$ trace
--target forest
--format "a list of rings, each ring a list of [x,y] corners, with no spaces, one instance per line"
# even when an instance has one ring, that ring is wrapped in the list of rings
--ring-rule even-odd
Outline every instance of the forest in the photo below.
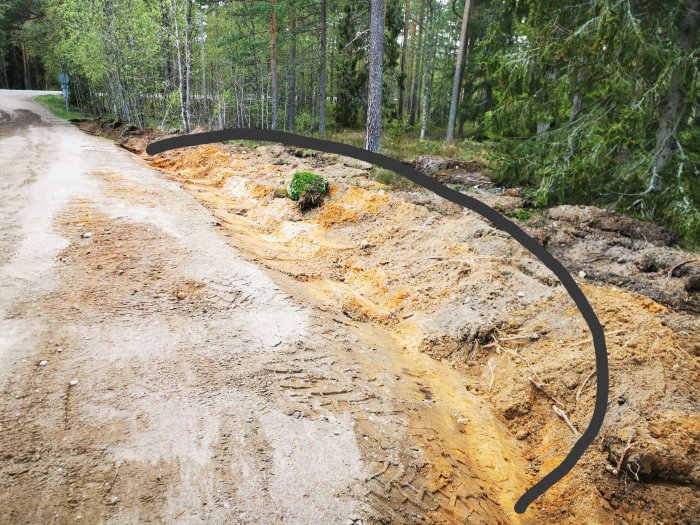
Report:
[[[496,184],[523,187],[534,208],[566,203],[596,205],[671,227],[689,249],[700,245],[700,0],[51,0],[3,0],[0,4],[0,89],[58,89],[58,73],[70,74],[71,104],[85,115],[108,116],[136,126],[183,130],[258,127],[355,142],[360,135],[366,148],[391,154],[385,141],[415,144],[416,151],[461,154],[458,145],[470,144],[480,152]]]

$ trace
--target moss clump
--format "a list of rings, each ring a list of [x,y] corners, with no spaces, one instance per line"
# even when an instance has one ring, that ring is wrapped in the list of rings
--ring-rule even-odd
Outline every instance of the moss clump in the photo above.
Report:
[[[528,221],[532,217],[537,214],[537,210],[533,209],[525,208],[510,210],[503,211],[504,215],[518,220],[524,222]]]
[[[296,171],[292,177],[287,188],[288,196],[293,200],[298,202],[300,209],[304,209],[318,205],[326,194],[328,193],[329,185],[328,181],[319,175],[311,172],[303,171]]]
[[[307,158],[316,157],[318,153],[316,150],[310,149],[303,149],[301,150],[296,150],[294,154],[298,158]]]

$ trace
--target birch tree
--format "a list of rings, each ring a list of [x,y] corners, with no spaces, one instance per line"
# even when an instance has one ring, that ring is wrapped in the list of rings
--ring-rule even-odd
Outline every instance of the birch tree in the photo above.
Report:
[[[325,135],[326,123],[326,72],[327,42],[327,0],[321,0],[320,21],[320,55],[319,80],[319,136],[322,137]]]
[[[271,81],[271,114],[271,129],[276,130],[278,126],[278,100],[279,102],[278,93],[277,62],[277,55],[276,51],[277,43],[277,28],[275,6],[275,0],[271,0],[270,27],[270,59]]]

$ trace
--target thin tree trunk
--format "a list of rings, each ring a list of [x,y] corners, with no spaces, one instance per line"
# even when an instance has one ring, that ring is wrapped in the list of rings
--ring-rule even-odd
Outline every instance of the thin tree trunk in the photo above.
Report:
[[[192,3],[190,0],[186,0],[185,33],[185,107],[187,118],[187,127],[186,131],[189,132],[191,127],[191,47],[192,17]]]
[[[208,97],[206,79],[205,56],[205,39],[204,20],[205,16],[203,11],[199,10],[199,34],[201,42],[201,84],[200,93],[202,98],[201,101],[202,107],[204,111],[204,118],[208,120]]]
[[[190,128],[188,106],[186,102],[185,87],[185,83],[183,75],[183,66],[181,44],[179,25],[176,0],[173,0],[171,4],[173,9],[173,15],[175,27],[175,41],[177,52],[178,76],[178,86],[182,125],[185,132],[189,132]]]
[[[278,104],[278,90],[277,67],[276,44],[276,23],[275,0],[271,0],[270,36],[270,60],[271,74],[272,120],[271,129],[276,130],[278,126],[278,113],[279,109]]]
[[[398,109],[398,119],[403,120],[405,90],[406,79],[406,62],[408,38],[409,20],[409,0],[405,0],[404,13],[404,19],[402,48],[400,62],[400,79]]]
[[[288,98],[287,103],[287,127],[290,132],[294,132],[295,122],[296,96],[296,14],[294,1],[290,2],[290,20],[289,25],[291,42],[290,43],[289,62],[287,76],[287,80],[288,90],[287,94]]]
[[[325,133],[326,120],[325,116],[326,102],[326,66],[327,44],[327,0],[321,0],[321,29],[320,44],[321,50],[319,84],[319,136],[323,137]]]
[[[418,108],[419,93],[422,77],[422,57],[424,44],[425,22],[425,5],[423,2],[421,9],[417,47],[415,51],[414,72],[412,83],[411,95],[409,113],[409,123],[411,126],[415,125]]]
[[[168,9],[162,0],[160,1],[162,33],[161,46],[161,58],[163,61],[163,73],[164,81],[162,85],[161,95],[162,99],[162,113],[161,128],[164,129],[166,125],[170,105],[168,99],[168,95],[170,88],[171,75],[170,66],[170,45]]]
[[[370,17],[370,39],[369,62],[369,85],[365,148],[370,151],[378,152],[380,148],[381,118],[382,86],[383,35],[384,31],[384,0],[371,0]]]
[[[9,88],[9,80],[7,76],[7,66],[4,53],[0,53],[0,87],[4,89]],[[3,47],[5,44],[3,41]]]
[[[449,142],[453,140],[458,100],[461,82],[462,65],[466,47],[466,38],[470,12],[471,8],[472,0],[465,0],[459,43],[455,66],[455,71],[451,98],[446,137],[446,141]]]
[[[427,132],[431,85],[431,73],[435,68],[428,68],[428,63],[433,64],[435,52],[434,49],[436,35],[435,21],[435,11],[438,7],[437,3],[430,6],[431,10],[427,28],[429,28],[428,41],[426,44],[426,50],[424,60],[425,65],[423,77],[423,90],[421,116],[421,126],[419,138],[420,142],[424,140]],[[427,61],[430,57],[430,62]]]
[[[672,75],[669,90],[662,103],[656,140],[655,154],[652,163],[652,174],[645,193],[649,193],[660,190],[662,186],[661,173],[666,166],[675,156],[677,152],[676,147],[680,125],[688,110],[689,106],[685,89],[681,84],[681,78],[677,68]],[[700,0],[686,0],[686,13],[682,20],[680,27],[680,46],[683,52],[687,53],[692,49],[700,24]]]
[[[582,99],[583,79],[583,63],[582,60],[576,71],[576,76],[574,89],[574,93],[572,97],[571,111],[569,121],[570,124],[574,124],[578,119],[582,110]],[[579,131],[574,127],[572,127],[567,140],[568,144],[568,151],[564,160],[564,165],[568,167],[571,161],[578,148],[579,142]]]
[[[32,89],[27,53],[26,48],[26,44],[23,42],[21,45],[22,61],[23,65],[24,83],[24,89],[28,90]]]

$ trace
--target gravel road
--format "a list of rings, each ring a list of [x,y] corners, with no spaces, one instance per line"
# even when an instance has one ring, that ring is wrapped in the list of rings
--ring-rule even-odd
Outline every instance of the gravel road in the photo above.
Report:
[[[478,523],[519,523],[511,505],[530,481],[515,438],[508,434],[483,403],[464,390],[455,371],[422,355],[408,356],[365,327],[336,313],[319,311],[307,297],[292,297],[278,279],[243,258],[222,232],[213,216],[175,183],[166,180],[135,156],[106,140],[85,134],[32,101],[39,92],[0,91],[0,478],[0,523],[17,523],[403,523]]]

